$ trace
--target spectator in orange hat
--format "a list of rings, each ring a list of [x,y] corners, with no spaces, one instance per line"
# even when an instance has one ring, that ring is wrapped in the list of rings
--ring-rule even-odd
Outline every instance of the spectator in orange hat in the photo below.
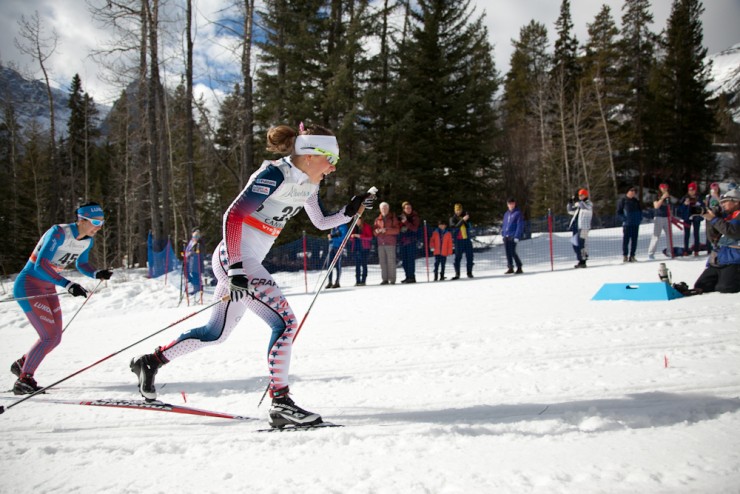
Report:
[[[704,204],[698,194],[697,184],[692,182],[687,185],[687,193],[679,202],[677,210],[678,215],[683,220],[684,232],[684,246],[683,255],[688,256],[690,251],[689,248],[689,240],[691,236],[691,231],[693,228],[693,235],[694,243],[692,247],[695,256],[698,256],[701,247],[699,232],[703,217],[701,216],[705,209]]]
[[[591,223],[593,212],[593,208],[586,189],[580,189],[578,192],[578,197],[573,197],[569,202],[567,206],[567,212],[573,216],[570,222],[569,228],[573,233],[571,241],[578,261],[574,268],[586,268],[586,240],[591,227]]]
[[[670,247],[668,240],[670,233],[669,217],[671,204],[670,201],[669,184],[663,183],[659,184],[660,196],[653,202],[654,212],[653,234],[648,249],[648,259],[654,259],[658,243],[662,232],[665,232],[666,237],[667,247]]]

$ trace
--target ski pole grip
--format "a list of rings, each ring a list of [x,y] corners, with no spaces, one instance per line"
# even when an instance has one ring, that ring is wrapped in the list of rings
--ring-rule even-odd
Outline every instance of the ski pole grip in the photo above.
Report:
[[[368,193],[373,195],[374,196],[377,194],[378,190],[375,186],[373,186],[368,189]],[[364,204],[362,204],[358,210],[356,214],[360,216],[364,213],[365,209],[366,209]]]

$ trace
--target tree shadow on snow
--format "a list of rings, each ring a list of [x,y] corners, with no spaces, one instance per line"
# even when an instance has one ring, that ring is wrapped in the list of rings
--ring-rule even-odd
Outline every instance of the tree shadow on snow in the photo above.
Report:
[[[481,405],[456,409],[401,411],[390,411],[361,415],[351,415],[355,419],[367,419],[379,422],[405,422],[446,426],[456,426],[453,432],[475,435],[511,433],[513,424],[517,424],[515,432],[539,436],[579,431],[590,432],[672,426],[681,423],[691,424],[713,419],[725,413],[732,413],[740,410],[740,399],[697,394],[683,394],[658,392],[632,394],[620,399],[587,400],[547,404]],[[543,426],[546,421],[553,421],[550,426]],[[527,423],[538,423],[538,427],[532,427]]]

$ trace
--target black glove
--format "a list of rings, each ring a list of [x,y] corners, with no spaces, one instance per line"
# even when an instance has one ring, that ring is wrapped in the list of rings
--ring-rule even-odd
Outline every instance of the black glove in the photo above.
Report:
[[[70,281],[65,287],[70,294],[76,297],[87,297],[88,293],[82,286],[76,283]]]
[[[107,269],[102,269],[104,270],[100,270],[95,273],[95,278],[101,280],[109,280],[111,277],[113,273],[112,271]]]
[[[228,272],[229,280],[230,296],[232,301],[238,301],[245,297],[250,297],[254,298],[253,292],[249,285],[249,280],[244,272],[241,261],[230,266]]]
[[[345,206],[344,213],[345,215],[350,217],[354,216],[362,205],[364,205],[366,209],[372,209],[373,204],[375,199],[375,195],[369,192],[359,195],[353,196],[349,203]]]

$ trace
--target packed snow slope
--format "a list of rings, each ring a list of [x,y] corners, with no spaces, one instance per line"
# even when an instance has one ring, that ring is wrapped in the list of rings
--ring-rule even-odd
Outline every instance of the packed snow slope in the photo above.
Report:
[[[172,340],[179,332],[207,320],[206,311],[64,382],[50,392],[13,407],[0,416],[0,493],[212,493],[235,492],[276,493],[651,492],[739,492],[740,476],[740,295],[711,294],[669,301],[639,302],[590,300],[604,283],[657,282],[658,261],[622,265],[621,258],[591,263],[587,270],[541,267],[538,273],[504,277],[501,270],[477,269],[475,279],[410,285],[351,287],[321,292],[294,346],[291,389],[297,403],[347,427],[291,433],[262,434],[269,403],[256,407],[266,385],[265,357],[270,330],[253,315],[247,315],[227,342],[177,359],[158,371],[158,387],[162,401],[262,418],[255,423],[154,412],[45,403],[49,399],[138,398],[135,379],[127,366],[131,358]],[[136,272],[118,272],[87,304],[65,332],[61,345],[45,360],[35,376],[41,385],[52,383],[163,328],[200,308],[178,303],[178,290]],[[0,303],[2,387],[8,389],[15,382],[7,367],[30,347],[36,336],[15,303]],[[692,284],[702,270],[705,257],[666,261],[675,278]],[[288,298],[300,319],[314,295],[295,293]],[[81,299],[61,297],[66,320],[80,307]],[[5,407],[19,399],[6,391],[0,399]]]

